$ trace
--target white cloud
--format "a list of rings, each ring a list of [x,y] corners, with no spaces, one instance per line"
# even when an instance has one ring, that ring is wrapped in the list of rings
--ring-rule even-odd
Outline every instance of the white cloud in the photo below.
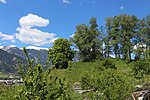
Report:
[[[69,4],[72,3],[68,0],[63,0],[62,2],[65,4]]]
[[[19,22],[21,27],[17,27],[19,28],[15,29],[19,32],[15,34],[16,38],[17,39],[21,41],[23,43],[29,44],[37,46],[40,46],[48,44],[53,43],[55,39],[58,39],[55,36],[55,34],[47,32],[44,32],[38,29],[32,28],[35,26],[41,27],[45,27],[49,24],[49,20],[47,19],[45,19],[36,15],[30,14],[26,15],[28,16],[24,16],[20,18]]]
[[[7,3],[6,0],[0,0],[0,3],[5,3],[3,4]]]
[[[3,40],[8,40],[12,42],[15,42],[14,37],[15,36],[11,35],[4,34],[0,32],[0,39]]]
[[[49,24],[49,20],[43,18],[36,15],[30,14],[26,15],[28,16],[24,16],[20,18],[19,23],[21,27],[29,27],[30,28],[36,26],[40,27],[44,27],[48,25]]]
[[[17,33],[12,35],[4,34],[1,32],[0,33],[0,40],[5,41],[11,41],[13,43],[17,41],[15,40],[18,40],[22,42],[23,43],[29,44],[37,46],[41,46],[52,43],[57,39],[55,34],[54,33],[44,32],[38,29],[34,28],[34,26],[42,27],[46,27],[49,23],[49,20],[47,19],[45,19],[36,15],[30,14],[29,14],[26,16],[21,17],[19,21],[20,25],[21,26],[16,29],[18,31]]]
[[[37,29],[27,28],[17,28],[17,31],[20,32],[15,35],[17,39],[18,39],[22,42],[28,44],[37,45],[35,46],[40,46],[54,42],[54,41],[56,38],[55,39],[55,34],[46,32],[43,32]]]
[[[120,9],[121,10],[125,9],[124,6],[121,6]]]

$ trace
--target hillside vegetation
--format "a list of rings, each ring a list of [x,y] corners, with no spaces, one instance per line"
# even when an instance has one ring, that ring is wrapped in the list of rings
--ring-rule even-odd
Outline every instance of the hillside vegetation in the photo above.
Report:
[[[76,30],[73,36],[69,40],[61,38],[55,40],[53,46],[49,49],[48,54],[48,59],[45,64],[43,69],[43,65],[39,63],[34,63],[34,59],[30,59],[29,55],[25,47],[23,49],[27,58],[28,64],[18,64],[18,70],[19,74],[23,81],[22,86],[13,85],[13,88],[8,86],[2,85],[1,90],[0,96],[4,99],[10,97],[19,100],[80,100],[84,99],[95,100],[132,100],[131,93],[137,90],[136,86],[140,86],[140,90],[149,89],[150,87],[150,37],[149,33],[150,19],[150,15],[142,19],[138,19],[136,16],[132,16],[124,14],[112,17],[106,18],[106,25],[99,30],[96,18],[91,18],[88,25],[84,24],[77,25]],[[79,56],[79,62],[72,63],[72,60],[76,52]],[[75,92],[76,84],[80,91]],[[76,51],[72,48],[76,48]],[[111,58],[112,55],[115,58]],[[6,86],[8,88],[2,88]],[[15,93],[16,95],[11,96]]]
[[[121,100],[124,98],[129,98],[131,97],[131,93],[136,90],[135,86],[138,85],[143,85],[143,90],[145,84],[150,84],[149,77],[150,79],[150,76],[145,74],[142,80],[134,77],[134,72],[132,69],[134,66],[135,61],[130,63],[122,60],[114,59],[109,59],[108,61],[115,64],[115,66],[111,68],[112,65],[103,66],[106,64],[104,64],[105,62],[110,63],[104,60],[98,60],[91,62],[82,62],[72,63],[72,65],[70,68],[66,69],[53,69],[51,73],[50,74],[51,77],[57,77],[61,79],[65,79],[64,84],[67,84],[65,85],[66,87],[68,83],[70,84],[68,88],[69,88],[69,94],[71,94],[70,97],[71,98],[74,100],[80,100],[85,97],[92,98],[97,98],[95,92],[89,92],[83,95],[75,92],[73,91],[73,87],[74,83],[79,82],[83,89],[87,90],[88,89],[95,89],[98,91],[105,90],[107,90],[102,92],[107,92],[111,100],[116,100],[114,99],[123,97],[122,98]],[[15,94],[16,95],[22,86],[16,86],[10,87],[12,86],[7,86],[4,89],[5,85],[4,87],[0,87],[2,88],[0,94],[1,100],[5,100],[7,97],[7,100],[11,100],[11,98],[15,98],[13,94]],[[51,82],[51,80],[50,80],[46,82]]]

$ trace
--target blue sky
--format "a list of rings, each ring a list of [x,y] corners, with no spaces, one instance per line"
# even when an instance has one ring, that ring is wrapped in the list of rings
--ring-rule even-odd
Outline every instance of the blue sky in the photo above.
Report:
[[[87,24],[91,17],[96,17],[99,25],[99,27],[105,24],[105,18],[111,16],[122,14],[136,15],[138,18],[142,18],[150,14],[150,1],[148,0],[0,0],[0,46],[14,45],[21,48],[23,46],[34,46],[43,47],[47,48],[52,46],[53,41],[57,38],[65,38],[69,39],[69,38],[75,31],[76,25],[84,23]]]

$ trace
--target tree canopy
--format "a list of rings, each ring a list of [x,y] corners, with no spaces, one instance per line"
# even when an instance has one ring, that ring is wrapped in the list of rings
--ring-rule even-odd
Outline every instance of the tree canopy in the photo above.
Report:
[[[81,61],[90,61],[96,59],[100,54],[100,41],[98,37],[99,37],[100,33],[98,29],[98,25],[96,19],[97,18],[91,18],[90,22],[89,20],[90,25],[89,26],[84,24],[77,25],[76,27],[76,31],[73,37],[73,39],[72,39],[76,46],[79,50],[80,54],[80,57]]]
[[[52,61],[52,64],[54,64],[56,68],[67,68],[68,66],[68,61],[72,61],[72,60],[74,56],[74,52],[75,53],[71,48],[71,44],[68,40],[63,38],[58,38],[60,39],[55,40],[54,44],[52,48],[50,48],[48,54],[49,52],[48,56],[50,61]]]

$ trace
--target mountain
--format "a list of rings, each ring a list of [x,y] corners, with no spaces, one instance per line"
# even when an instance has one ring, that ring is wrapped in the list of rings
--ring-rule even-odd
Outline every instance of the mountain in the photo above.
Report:
[[[5,47],[1,48],[3,50],[9,53],[9,54],[13,54],[18,56],[24,59],[26,59],[25,55],[23,51],[23,50],[20,49],[14,46],[3,46]]]
[[[9,54],[9,53],[5,51],[0,49],[0,72],[11,73],[16,72],[17,68],[16,66],[17,66],[19,60],[20,62],[21,63],[26,63],[28,62],[24,59],[13,54]]]
[[[30,59],[34,59],[35,63],[38,63],[38,59],[39,60],[41,64],[45,64],[45,63],[47,60],[48,53],[48,49],[45,49],[44,47],[44,49],[30,46],[31,47],[27,47],[27,51]],[[26,59],[26,57],[23,50],[14,46],[5,46],[1,49],[11,54],[13,54],[20,57],[24,59]]]
[[[17,60],[19,59],[22,63],[27,62],[26,59],[25,53],[24,52],[22,48],[19,48],[13,45],[9,45],[11,46],[5,46],[0,48],[0,73],[1,71],[6,72],[14,72],[16,69],[15,65],[17,64]],[[40,61],[41,64],[45,65],[46,62],[48,57],[48,49],[46,48],[42,48],[30,46],[28,47],[26,47],[29,57],[29,58],[34,60],[36,64],[37,63]],[[78,51],[73,59],[73,62],[78,62],[79,60],[79,53]]]

